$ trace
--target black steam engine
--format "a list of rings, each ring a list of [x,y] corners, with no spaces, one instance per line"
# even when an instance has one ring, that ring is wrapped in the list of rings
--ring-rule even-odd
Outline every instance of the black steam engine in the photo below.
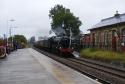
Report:
[[[70,38],[66,36],[60,36],[62,37],[56,36],[52,36],[54,37],[50,37],[46,39],[39,41],[38,40],[35,44],[35,47],[37,47],[48,51],[56,53],[60,55],[66,55],[67,56],[72,54],[73,50],[73,48],[71,48],[70,43]]]

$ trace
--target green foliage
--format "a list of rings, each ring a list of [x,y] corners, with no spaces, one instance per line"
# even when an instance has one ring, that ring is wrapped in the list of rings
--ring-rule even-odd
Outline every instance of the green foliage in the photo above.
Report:
[[[52,20],[51,25],[52,28],[60,27],[64,28],[68,36],[69,34],[69,29],[70,27],[73,34],[74,35],[78,35],[80,31],[79,28],[80,27],[82,23],[79,19],[79,18],[73,15],[74,14],[70,12],[70,9],[67,9],[61,5],[57,5],[49,11],[49,16]]]
[[[12,41],[12,37],[9,37],[8,40],[10,43]]]
[[[20,43],[22,43],[27,44],[27,40],[24,35],[15,35],[13,39]]]
[[[1,47],[4,43],[3,39],[1,37],[0,39],[0,45]]]
[[[25,36],[23,35],[14,35],[13,40],[17,41],[18,43],[22,45],[26,45],[27,44],[27,40]],[[9,41],[11,42],[12,41],[12,37],[9,37]]]
[[[101,50],[97,49],[87,48],[88,49],[83,49],[80,54],[81,56],[86,58],[97,59],[107,61],[117,61],[124,62],[125,64],[125,53],[120,53],[111,51]]]

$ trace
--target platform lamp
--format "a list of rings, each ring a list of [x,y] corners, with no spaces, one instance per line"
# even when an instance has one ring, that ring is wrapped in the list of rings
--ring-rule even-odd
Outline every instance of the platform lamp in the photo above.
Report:
[[[12,24],[9,30],[9,32],[11,40],[11,48],[13,45],[13,41],[12,30],[13,28],[17,28],[18,27],[13,27]],[[8,21],[14,22],[16,20],[12,19]]]

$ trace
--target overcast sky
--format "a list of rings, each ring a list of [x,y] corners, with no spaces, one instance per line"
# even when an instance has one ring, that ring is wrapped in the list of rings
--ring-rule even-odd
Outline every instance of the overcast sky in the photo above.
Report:
[[[102,19],[110,17],[114,15],[117,9],[119,12],[120,13],[125,13],[125,0],[0,0],[0,35],[7,34],[8,34],[9,31],[7,30],[11,27],[16,27],[18,28],[13,28],[12,32],[13,36],[15,34],[22,34],[26,36],[28,38],[31,36],[43,36],[48,35],[49,31],[51,28],[50,24],[50,20],[48,16],[49,12],[49,10],[57,4],[61,4],[65,7],[70,9],[72,13],[74,13],[75,16],[79,17],[83,24],[82,25],[80,28],[83,32],[83,33],[87,33],[87,29],[90,28],[97,23]],[[16,21],[11,21],[9,20],[13,19]]]

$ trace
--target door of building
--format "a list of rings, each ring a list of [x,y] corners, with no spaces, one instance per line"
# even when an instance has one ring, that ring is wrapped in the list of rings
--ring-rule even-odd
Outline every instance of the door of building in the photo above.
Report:
[[[116,40],[117,34],[116,30],[113,30],[112,33],[112,50],[115,51],[116,51],[117,47],[116,44],[117,46],[117,41]]]
[[[95,46],[95,33],[93,33],[92,36],[92,42],[94,48]]]
[[[125,29],[123,29],[122,32],[122,51],[125,51]]]

